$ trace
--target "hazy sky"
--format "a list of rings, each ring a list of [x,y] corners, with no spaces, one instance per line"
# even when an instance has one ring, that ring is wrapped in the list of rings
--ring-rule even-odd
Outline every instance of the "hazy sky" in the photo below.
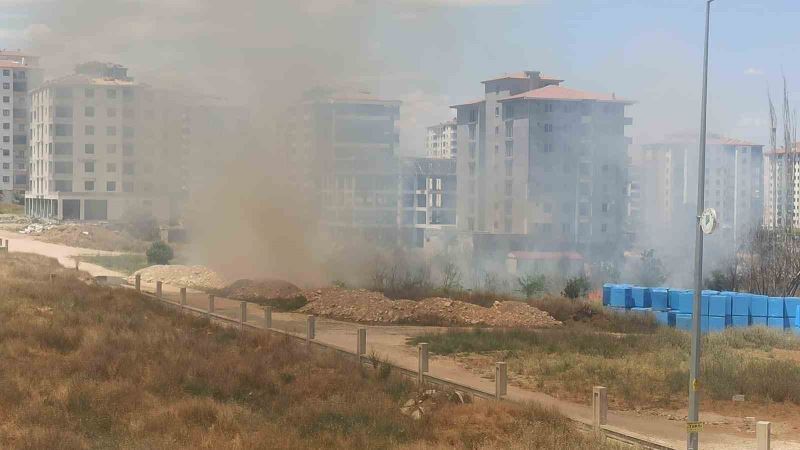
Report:
[[[401,140],[404,153],[421,153],[424,126],[451,117],[449,105],[481,96],[481,80],[506,72],[534,69],[565,80],[564,85],[579,89],[609,92],[637,102],[627,113],[635,120],[628,133],[636,143],[657,139],[665,133],[697,130],[698,125],[705,1],[699,0],[388,0],[310,0],[309,15],[315,17],[345,12],[366,17],[359,22],[366,53],[364,67],[353,80],[383,96],[402,100]],[[769,86],[775,98],[780,95],[781,73],[786,73],[792,98],[800,99],[800,61],[796,56],[796,43],[800,41],[800,2],[788,0],[716,0],[712,5],[712,25],[709,112],[709,130],[766,144],[766,93]],[[178,24],[181,31],[202,29],[209,24],[194,23],[176,13],[171,22],[163,20],[166,13],[192,7],[192,0],[145,0],[131,3],[149,5],[146,15],[138,14],[135,26],[104,30],[116,37],[111,44],[101,40],[96,50],[85,40],[70,49],[80,59],[103,58],[132,66],[132,75],[157,71],[169,64],[155,56],[149,68],[131,55],[153,45],[164,47],[183,38],[170,24]],[[69,20],[70,5],[87,4],[79,0],[0,0],[0,47],[26,49],[45,36],[57,33],[60,20]],[[277,42],[246,42],[248,47],[274,47],[282,44]],[[235,12],[236,0],[227,2]],[[132,45],[125,45],[129,35]]]

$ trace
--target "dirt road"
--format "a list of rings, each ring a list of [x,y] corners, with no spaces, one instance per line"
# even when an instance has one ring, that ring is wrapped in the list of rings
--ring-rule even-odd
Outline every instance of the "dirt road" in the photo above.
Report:
[[[368,353],[374,353],[398,365],[416,371],[417,359],[416,349],[406,344],[408,338],[440,328],[412,326],[367,326]],[[638,414],[634,412],[609,412],[608,423],[613,426],[634,433],[656,439],[675,448],[685,447],[685,422],[669,420],[658,416]],[[701,420],[708,422],[723,422],[723,425],[707,424],[701,436],[702,449],[740,449],[755,448],[755,433],[737,431],[731,424],[742,423],[742,417],[724,417],[714,414],[701,414]],[[11,240],[11,251],[29,252],[57,258],[65,266],[74,268],[74,258],[81,255],[103,253],[93,250],[73,248],[61,245],[39,242],[29,237],[0,231],[0,237]],[[459,364],[453,358],[433,357],[430,362],[430,371],[432,375],[489,392],[494,391],[494,381],[480,377]],[[568,416],[586,421],[591,419],[592,413],[590,406],[558,399],[546,394],[508,386],[508,398],[521,401],[533,401],[556,408]],[[355,349],[357,329],[363,325],[317,318],[316,340],[340,347]],[[795,431],[775,422],[773,435],[772,448],[780,450],[800,450],[800,438]],[[306,316],[292,313],[273,313],[273,327],[297,333],[305,332]],[[216,312],[233,317],[239,317],[239,301],[216,298]],[[191,306],[204,309],[208,306],[208,296],[202,292],[188,291],[187,300]],[[93,264],[82,263],[80,268],[94,275],[121,275]],[[259,324],[263,317],[256,305],[250,305],[248,323]],[[164,296],[178,303],[178,287],[164,286]],[[142,289],[155,293],[155,285],[143,283]]]

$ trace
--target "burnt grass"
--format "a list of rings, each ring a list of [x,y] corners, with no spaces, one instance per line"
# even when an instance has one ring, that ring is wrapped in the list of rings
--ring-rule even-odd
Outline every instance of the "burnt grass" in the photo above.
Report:
[[[0,422],[0,449],[178,448],[239,449],[396,448],[553,448],[576,449],[613,448],[573,429],[562,415],[539,407],[488,403],[462,405],[444,404],[418,421],[401,414],[399,408],[416,390],[383,364],[374,370],[328,352],[309,353],[307,348],[277,335],[239,331],[179,313],[127,289],[92,286],[78,278],[75,271],[61,269],[56,260],[25,254],[0,255]]]

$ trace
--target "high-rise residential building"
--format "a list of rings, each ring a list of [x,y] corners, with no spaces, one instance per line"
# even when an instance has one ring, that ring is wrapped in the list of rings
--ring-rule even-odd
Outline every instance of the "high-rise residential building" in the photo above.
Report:
[[[414,247],[427,247],[433,242],[437,242],[440,248],[446,247],[448,239],[456,235],[456,199],[457,191],[455,158],[401,158],[401,224],[405,226],[413,226],[414,230],[411,242],[405,244]]]
[[[625,211],[626,155],[629,139],[624,136],[625,126],[633,122],[625,116],[625,106],[632,103],[610,94],[597,94],[560,86],[563,80],[544,76],[538,71],[525,71],[483,81],[484,95],[479,100],[453,106],[457,112],[458,227],[460,231],[496,235],[482,240],[508,250],[577,251],[593,259],[619,258]],[[502,245],[497,241],[504,234],[513,245]]]
[[[22,201],[27,184],[27,175],[29,155],[30,101],[28,92],[38,87],[42,80],[42,71],[38,66],[38,57],[16,51],[0,50],[0,95],[2,102],[0,116],[0,190],[3,202]]]
[[[454,158],[457,154],[457,129],[456,122],[454,119],[449,121],[432,126],[426,128],[426,155],[430,158]]]
[[[783,148],[765,151],[765,199],[763,223],[768,227],[788,227],[790,223],[793,228],[800,228],[800,143],[794,143],[792,151],[788,152]]]
[[[646,144],[636,151],[640,153],[635,159],[637,165],[636,170],[641,198],[638,202],[641,228],[648,230],[650,236],[656,238],[676,229],[678,223],[690,223],[696,212],[698,148],[697,136],[677,134],[668,136],[662,142]],[[761,224],[764,206],[763,146],[746,141],[710,134],[706,143],[705,206],[716,210],[720,224],[721,235],[734,240],[741,239],[752,227]]]
[[[129,210],[145,210],[164,222],[171,218],[171,194],[180,189],[181,178],[175,174],[182,166],[181,159],[185,149],[180,139],[185,133],[183,113],[168,93],[155,91],[134,81],[122,65],[92,62],[78,65],[74,74],[46,82],[31,91],[30,174],[25,200],[27,213],[32,216],[79,220],[118,220]]]

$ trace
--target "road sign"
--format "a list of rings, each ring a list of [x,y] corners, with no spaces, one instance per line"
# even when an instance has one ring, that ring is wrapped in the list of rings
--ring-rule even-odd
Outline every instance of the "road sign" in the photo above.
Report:
[[[686,423],[687,427],[687,432],[701,432],[703,429],[703,423],[701,422],[688,422]]]
[[[710,235],[714,232],[718,225],[717,215],[715,210],[712,208],[706,208],[703,212],[700,218],[700,226],[704,234]]]

